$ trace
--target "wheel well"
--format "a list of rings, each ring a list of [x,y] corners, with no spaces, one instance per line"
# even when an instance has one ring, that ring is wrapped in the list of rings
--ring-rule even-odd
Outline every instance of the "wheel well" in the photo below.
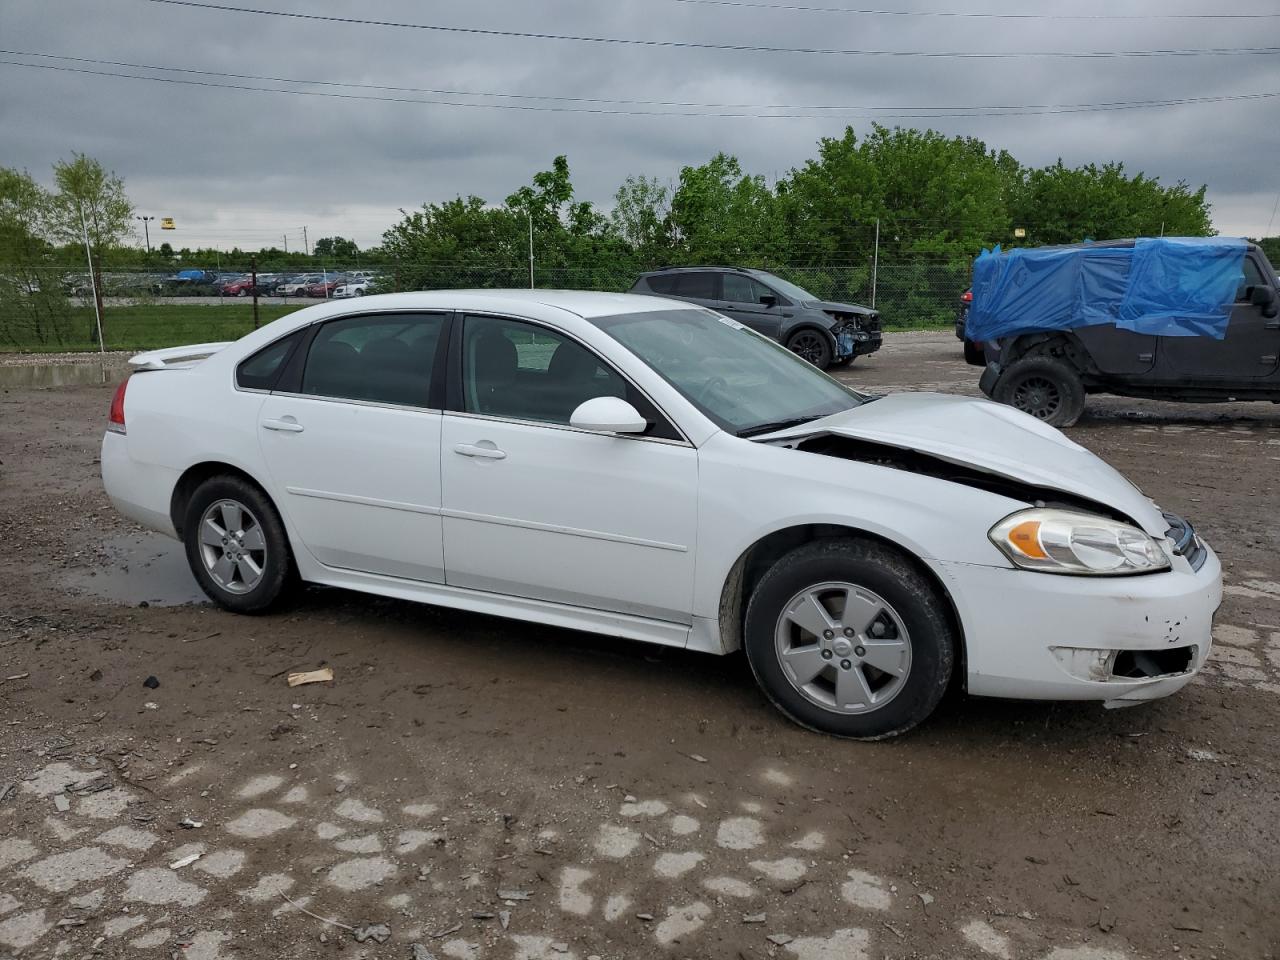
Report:
[[[245,471],[226,463],[214,461],[207,461],[189,467],[178,480],[171,497],[170,510],[170,517],[179,539],[183,537],[183,524],[189,502],[196,489],[209,478],[220,475],[235,476],[253,485],[270,501],[272,500],[260,483]]]
[[[818,324],[811,322],[803,322],[788,330],[786,334],[786,341],[789,342],[797,335],[803,332],[810,331],[816,332],[822,334],[830,344],[834,344],[835,340],[834,336],[829,329],[824,328]]]
[[[1061,331],[1018,336],[1001,354],[1001,365],[1006,368],[1016,361],[1028,357],[1044,357],[1061,360],[1067,363],[1083,376],[1096,372],[1088,351],[1073,333]]]
[[[956,652],[955,682],[963,684],[967,669],[966,639],[956,608],[948,590],[933,570],[901,546],[883,537],[857,528],[831,524],[806,524],[783,529],[769,534],[750,546],[733,565],[722,588],[718,619],[723,650],[735,650],[742,646],[747,603],[756,586],[768,570],[783,556],[799,546],[821,539],[834,538],[853,538],[874,541],[898,553],[920,572],[943,600],[947,617],[960,645]]]

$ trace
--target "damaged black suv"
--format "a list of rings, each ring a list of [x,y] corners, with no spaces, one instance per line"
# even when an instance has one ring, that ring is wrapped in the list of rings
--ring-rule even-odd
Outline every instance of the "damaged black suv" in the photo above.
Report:
[[[805,290],[766,271],[724,266],[668,267],[643,274],[632,287],[630,293],[660,295],[704,306],[726,315],[780,343],[820,369],[847,365],[857,357],[877,351],[882,344],[881,318],[875,310],[859,305],[822,301]]]

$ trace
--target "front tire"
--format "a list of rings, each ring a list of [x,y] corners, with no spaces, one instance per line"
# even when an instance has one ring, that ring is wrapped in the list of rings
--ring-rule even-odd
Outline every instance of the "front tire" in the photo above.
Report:
[[[845,738],[875,740],[903,733],[929,717],[949,686],[957,642],[943,602],[932,585],[902,554],[877,542],[858,539],[827,539],[804,545],[778,560],[756,586],[747,608],[744,646],[754,674],[773,704],[794,721],[811,729]]]
[[[274,506],[260,489],[239,476],[214,476],[197,487],[188,504],[184,520],[184,542],[189,565],[197,581],[210,599],[232,612],[251,614],[264,613],[277,602],[294,575],[292,558],[283,525]]]
[[[792,335],[788,340],[786,346],[792,351],[822,371],[826,369],[831,365],[833,353],[830,341],[826,335],[815,329],[803,329]]]
[[[1083,412],[1085,404],[1085,392],[1083,384],[1075,369],[1063,361],[1047,356],[1031,356],[1015,361],[1002,374],[993,391],[993,400],[1009,405],[1056,427],[1066,427],[1075,424]]]

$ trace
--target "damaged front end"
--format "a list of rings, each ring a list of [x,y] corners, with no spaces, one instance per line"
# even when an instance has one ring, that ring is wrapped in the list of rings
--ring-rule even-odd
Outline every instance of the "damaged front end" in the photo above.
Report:
[[[836,360],[842,360],[871,353],[879,349],[882,343],[882,331],[880,314],[873,312],[853,311],[832,306],[823,306],[821,311],[833,321],[830,330],[836,344]]]

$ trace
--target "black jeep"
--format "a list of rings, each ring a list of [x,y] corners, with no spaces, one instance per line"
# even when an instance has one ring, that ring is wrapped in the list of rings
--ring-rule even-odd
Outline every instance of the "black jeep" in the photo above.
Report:
[[[1242,266],[1243,276],[1230,311],[1224,340],[1205,336],[1160,336],[1136,332],[1108,323],[1018,334],[984,342],[986,364],[979,387],[990,398],[1012,406],[1056,426],[1071,426],[1083,412],[1087,393],[1103,393],[1146,398],[1196,402],[1260,400],[1280,401],[1280,286],[1275,270],[1261,249],[1247,243]],[[1133,239],[1091,244],[1091,248],[1134,247]]]

